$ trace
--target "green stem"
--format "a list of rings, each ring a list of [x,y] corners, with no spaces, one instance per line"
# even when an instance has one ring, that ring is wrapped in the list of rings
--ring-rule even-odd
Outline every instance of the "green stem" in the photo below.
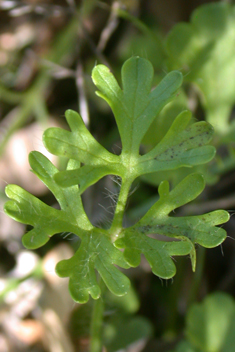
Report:
[[[98,300],[94,300],[93,307],[92,317],[90,331],[90,347],[89,351],[92,352],[101,352],[102,350],[102,330],[103,320],[104,304],[103,299],[101,296]],[[102,283],[103,282],[101,278],[100,279],[100,286],[103,286]]]
[[[195,301],[196,301],[202,279],[204,269],[206,253],[206,249],[203,247],[199,247],[197,253],[197,266],[195,274],[193,276],[193,280],[188,298],[188,306],[189,306]]]
[[[112,237],[113,241],[116,240],[120,233],[122,229],[123,222],[123,218],[126,205],[131,185],[133,181],[133,178],[129,178],[125,179],[123,178],[117,203],[113,220],[112,225],[109,232],[110,232]]]
[[[23,97],[24,93],[19,92],[15,92],[11,91],[3,86],[4,85],[0,85],[0,93],[1,101],[7,102],[13,105],[15,104],[19,104],[21,101]]]

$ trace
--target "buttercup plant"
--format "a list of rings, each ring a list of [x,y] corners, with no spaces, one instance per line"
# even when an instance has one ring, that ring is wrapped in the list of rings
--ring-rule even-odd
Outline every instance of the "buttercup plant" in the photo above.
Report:
[[[158,144],[152,150],[141,156],[139,152],[141,141],[153,121],[164,106],[176,96],[177,90],[182,83],[182,74],[177,71],[170,72],[155,89],[151,90],[153,71],[152,65],[148,60],[138,57],[132,57],[123,64],[122,71],[122,89],[110,71],[105,65],[98,65],[93,69],[92,78],[98,90],[97,95],[104,99],[111,107],[119,130],[122,146],[121,155],[114,155],[97,142],[87,129],[80,115],[75,111],[67,110],[65,116],[72,132],[57,128],[50,128],[45,131],[43,138],[44,143],[49,152],[58,156],[63,156],[69,159],[67,169],[60,172],[43,154],[33,151],[29,156],[29,161],[33,171],[55,196],[60,206],[60,210],[50,207],[17,185],[8,185],[5,191],[10,200],[5,205],[5,212],[16,221],[33,226],[31,230],[23,236],[23,245],[29,249],[36,249],[48,242],[52,235],[63,232],[72,232],[81,239],[81,244],[72,258],[60,261],[56,267],[57,274],[62,277],[70,277],[69,289],[74,301],[81,303],[87,303],[90,294],[93,299],[98,299],[101,294],[101,286],[102,280],[110,291],[118,296],[126,295],[129,287],[129,279],[119,268],[137,267],[140,263],[141,253],[145,256],[154,274],[161,278],[168,279],[174,276],[176,271],[172,256],[190,255],[194,271],[196,266],[195,244],[210,248],[220,245],[226,238],[225,230],[216,226],[228,222],[229,214],[223,210],[214,211],[203,215],[179,217],[169,215],[175,209],[195,199],[203,190],[205,186],[203,176],[199,174],[191,174],[182,180],[174,189],[170,190],[168,181],[163,181],[158,188],[159,199],[140,220],[130,227],[123,227],[123,218],[129,192],[133,181],[140,176],[150,173],[197,165],[209,162],[215,156],[215,147],[207,145],[213,136],[213,127],[205,121],[191,123],[191,113],[185,110],[177,116],[169,130]],[[108,229],[100,228],[93,226],[85,213],[80,195],[90,186],[106,175],[118,175],[121,179],[121,185],[112,223]],[[165,241],[150,237],[150,235],[159,234],[168,237]],[[96,271],[102,279],[97,278]]]

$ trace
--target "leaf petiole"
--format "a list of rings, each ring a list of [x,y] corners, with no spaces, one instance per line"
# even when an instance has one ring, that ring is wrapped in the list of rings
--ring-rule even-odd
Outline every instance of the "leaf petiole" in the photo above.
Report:
[[[102,338],[101,338],[103,322],[103,318],[104,306],[103,298],[102,296],[98,299],[93,301],[93,306],[91,322],[90,329],[90,347],[89,352],[101,352],[102,350]],[[105,286],[100,276],[99,275],[98,280],[97,280],[102,291],[105,289]]]
[[[112,225],[109,231],[111,238],[113,242],[118,238],[123,228],[123,221],[124,213],[129,193],[132,183],[134,179],[132,177],[130,178],[123,178],[121,183],[120,190],[117,203],[113,220]]]

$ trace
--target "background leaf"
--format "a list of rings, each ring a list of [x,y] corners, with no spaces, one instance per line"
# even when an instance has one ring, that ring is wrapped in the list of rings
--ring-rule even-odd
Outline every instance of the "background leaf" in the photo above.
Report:
[[[231,296],[225,293],[217,292],[206,297],[202,303],[194,303],[188,312],[186,322],[186,335],[193,346],[197,347],[206,352],[232,352],[235,347],[234,335],[235,329],[235,303]]]
[[[203,5],[194,11],[189,24],[181,23],[175,26],[169,34],[167,40],[167,50],[169,57],[168,61],[170,69],[176,69],[183,68],[187,73],[186,80],[194,83],[200,90],[203,96],[201,101],[206,112],[207,121],[212,124],[218,134],[225,134],[231,132],[229,125],[229,118],[232,107],[235,102],[235,84],[232,78],[235,73],[234,45],[235,43],[235,11],[234,5],[222,2]]]

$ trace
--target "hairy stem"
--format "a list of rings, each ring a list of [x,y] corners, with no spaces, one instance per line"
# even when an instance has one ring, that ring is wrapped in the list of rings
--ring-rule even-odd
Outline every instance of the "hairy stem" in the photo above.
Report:
[[[90,347],[89,351],[92,352],[101,352],[102,350],[102,330],[103,318],[104,304],[103,299],[101,296],[98,300],[94,300],[92,316],[91,324],[90,329]],[[99,277],[99,282],[102,287],[102,281]]]
[[[110,229],[110,232],[112,236],[113,241],[117,239],[122,229],[123,222],[123,218],[126,205],[131,185],[133,181],[133,179],[132,178],[126,179],[123,178],[117,203],[113,220],[112,225]]]

